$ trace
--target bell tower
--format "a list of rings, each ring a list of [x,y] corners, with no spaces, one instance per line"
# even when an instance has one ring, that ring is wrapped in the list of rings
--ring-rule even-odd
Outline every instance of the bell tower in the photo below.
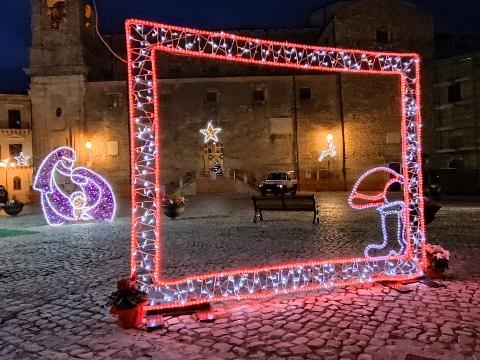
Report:
[[[82,158],[84,140],[85,118],[85,100],[86,78],[88,68],[85,61],[86,52],[83,42],[86,25],[86,10],[84,0],[32,0],[32,44],[30,50],[30,63],[26,71],[31,80],[29,93],[32,103],[32,134],[34,141],[34,166],[38,166],[43,158],[53,149],[60,146],[72,146]]]
[[[84,59],[84,48],[82,42],[82,34],[84,26],[84,18],[85,14],[84,5],[82,0],[34,0],[32,8],[32,45],[30,49],[30,61],[28,72],[30,76],[80,75],[86,73],[86,65]]]

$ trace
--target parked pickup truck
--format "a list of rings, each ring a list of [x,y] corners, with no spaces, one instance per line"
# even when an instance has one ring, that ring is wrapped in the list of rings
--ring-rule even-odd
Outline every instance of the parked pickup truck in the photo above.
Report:
[[[297,180],[294,171],[277,171],[268,173],[266,180],[262,182],[259,186],[260,193],[264,196],[268,193],[272,193],[274,195],[284,194],[289,192],[293,195],[295,195],[297,191]]]

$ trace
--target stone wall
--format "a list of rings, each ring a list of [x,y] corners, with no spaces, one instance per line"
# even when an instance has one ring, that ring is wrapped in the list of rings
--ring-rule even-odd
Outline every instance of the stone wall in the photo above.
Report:
[[[341,117],[340,107],[343,105],[345,143],[346,183],[349,188],[359,175],[369,168],[394,162],[400,162],[400,112],[398,94],[398,79],[392,76],[348,75],[324,74],[320,75],[245,77],[171,80],[165,79],[159,80],[159,92],[162,156],[161,163],[163,184],[173,189],[184,175],[205,170],[203,158],[204,138],[200,132],[210,120],[215,127],[220,127],[219,139],[224,148],[224,169],[240,169],[258,180],[264,179],[266,172],[280,170],[296,170],[296,143],[298,144],[299,176],[303,188],[312,190],[343,189],[343,150]],[[94,168],[124,191],[129,182],[128,113],[126,82],[88,82],[86,90],[86,136],[92,143],[92,150],[101,155],[95,159]],[[326,135],[333,134],[337,153],[335,158],[320,163],[318,159],[322,150],[327,148]],[[118,155],[108,155],[108,141],[118,141]],[[265,101],[254,101],[253,92],[262,89],[265,94]],[[301,88],[310,88],[311,99],[301,99],[299,93]],[[217,92],[217,102],[206,102],[206,92]],[[112,95],[120,97],[120,105],[114,108],[110,105]],[[295,86],[296,99],[292,98]],[[339,87],[340,79],[342,86],[341,95]],[[295,140],[295,116],[297,136]]]
[[[129,132],[128,97],[126,82],[118,81],[120,82],[90,82],[86,83],[86,96],[85,101],[86,125],[85,136],[91,142],[92,146],[91,150],[83,150],[89,152],[94,156],[93,169],[110,181],[112,184],[116,193],[121,196],[130,194],[130,163]],[[116,146],[119,152],[114,151]]]
[[[34,140],[33,142],[34,162],[35,167],[38,167],[44,157],[52,150],[60,146],[70,146],[80,151],[85,141],[84,133],[85,129],[84,108],[85,110],[85,83],[83,75],[66,75],[64,76],[43,76],[33,77],[31,83],[29,92],[32,103],[32,115],[34,120],[32,128]],[[85,155],[81,151],[77,154],[80,161],[84,160]]]
[[[431,154],[431,166],[437,168],[454,168],[463,167],[474,169],[480,169],[480,128],[478,115],[480,111],[479,91],[480,87],[480,53],[470,53],[464,55],[435,61],[435,81],[434,90],[435,100],[434,104],[435,118],[435,131],[431,134],[435,136],[435,153]]]
[[[421,58],[422,114],[424,129],[423,148],[426,153],[434,153],[434,126],[431,112],[432,104],[433,66],[434,37],[433,32],[433,20],[431,15],[423,9],[403,0],[358,0],[343,8],[339,13],[334,16],[332,28],[335,46],[394,52],[414,52],[419,54]],[[378,32],[383,32],[389,39],[385,42],[379,41]]]
[[[174,189],[180,178],[188,173],[206,170],[203,160],[203,139],[199,131],[210,120],[221,129],[220,138],[224,148],[224,168],[239,169],[260,181],[271,170],[297,170],[302,190],[348,189],[361,173],[371,167],[400,161],[400,131],[399,86],[397,77],[325,74],[308,74],[304,72],[236,64],[164,54],[159,57],[160,78],[159,93],[162,133],[162,183]],[[35,1],[32,23],[33,37],[29,73],[32,77],[30,96],[32,100],[35,165],[53,148],[63,145],[73,146],[78,152],[78,164],[88,165],[109,179],[120,194],[129,194],[130,168],[128,101],[125,64],[115,61],[108,61],[109,53],[100,47],[96,35],[84,22],[82,0],[68,1],[67,21],[58,29],[48,28],[43,1]],[[288,30],[249,31],[248,35],[260,38],[266,37],[314,44],[316,39],[342,47],[355,47],[376,50],[417,52],[421,54],[423,66],[423,115],[428,130],[429,122],[431,62],[433,45],[433,28],[431,16],[404,1],[357,0],[330,9],[323,29],[317,27]],[[332,134],[337,153],[335,158],[318,162],[320,153],[327,148],[326,134]],[[376,35],[379,29],[389,32],[388,42],[380,44]],[[122,36],[109,38],[115,47],[124,48]],[[312,98],[299,98],[301,88],[309,89]],[[264,91],[265,100],[254,100],[254,91]],[[208,101],[206,93],[216,93],[216,101]],[[90,141],[92,149],[85,148],[86,141]],[[119,75],[122,81],[110,81]]]

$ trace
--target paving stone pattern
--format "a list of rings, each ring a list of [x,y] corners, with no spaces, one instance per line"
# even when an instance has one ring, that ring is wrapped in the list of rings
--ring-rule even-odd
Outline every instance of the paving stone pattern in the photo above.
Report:
[[[121,207],[119,217],[112,224],[79,224],[53,228],[45,225],[36,207],[27,208],[25,214],[16,218],[0,217],[0,228],[13,228],[30,230],[37,233],[0,239],[0,359],[307,359],[404,359],[408,353],[434,359],[480,359],[480,208],[476,204],[447,202],[441,210],[436,221],[428,229],[429,240],[450,249],[453,253],[448,277],[441,281],[446,287],[436,289],[417,283],[409,285],[413,292],[404,294],[379,284],[288,295],[274,298],[217,304],[213,306],[216,319],[214,323],[200,323],[188,315],[166,318],[165,326],[153,332],[121,330],[103,306],[107,295],[114,290],[116,280],[129,272],[129,232],[128,207]],[[165,254],[175,259],[174,245],[180,246],[178,263],[166,264],[165,272],[173,277],[196,269],[205,270],[228,258],[232,251],[248,251],[262,260],[277,261],[289,257],[302,257],[316,249],[318,254],[362,253],[363,240],[376,235],[379,224],[374,210],[353,220],[348,220],[352,214],[343,204],[346,194],[322,194],[322,224],[316,228],[310,225],[310,214],[272,213],[264,224],[251,224],[252,213],[244,198],[198,198],[193,200],[183,219],[164,222]],[[280,247],[267,253],[260,240],[273,241],[278,235]],[[243,246],[228,246],[228,237],[236,236],[234,243],[243,242]],[[287,245],[289,238],[295,249],[290,251]],[[222,266],[238,266],[233,262]],[[203,231],[210,236],[199,237]],[[248,255],[238,261],[248,260]]]

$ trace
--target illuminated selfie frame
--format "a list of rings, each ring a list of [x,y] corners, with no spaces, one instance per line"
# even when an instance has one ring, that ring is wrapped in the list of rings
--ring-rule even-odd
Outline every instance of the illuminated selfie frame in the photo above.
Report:
[[[305,291],[377,281],[403,281],[421,276],[426,265],[422,186],[420,90],[420,57],[415,53],[391,53],[332,48],[262,40],[229,34],[174,26],[139,20],[126,20],[131,139],[132,212],[131,235],[131,274],[137,276],[138,286],[148,294],[147,310],[152,310],[236,299],[258,298],[297,291]],[[285,264],[240,269],[188,276],[173,280],[162,279],[161,268],[162,255],[161,234],[162,198],[160,192],[160,163],[161,159],[160,126],[157,70],[155,61],[157,50],[173,54],[277,67],[292,68],[314,71],[398,76],[400,81],[402,157],[404,186],[406,252],[400,256],[344,258],[319,261],[295,261]]]

